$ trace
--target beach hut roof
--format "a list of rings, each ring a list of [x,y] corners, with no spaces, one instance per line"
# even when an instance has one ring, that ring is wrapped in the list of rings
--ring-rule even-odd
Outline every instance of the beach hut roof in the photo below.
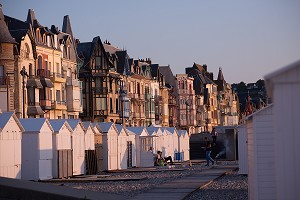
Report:
[[[149,135],[147,131],[144,127],[127,127],[127,131],[128,130],[133,133],[137,135],[141,135],[145,129],[146,132],[148,136]]]
[[[21,131],[23,132],[24,130],[23,126],[22,126],[14,112],[3,112],[5,113],[0,113],[0,130],[2,130],[6,125],[11,117],[13,117],[15,120]]]
[[[44,124],[45,123],[47,123],[53,133],[54,131],[51,125],[47,119],[45,118],[26,118],[24,119],[19,119],[20,122],[24,128],[25,132],[39,132]]]
[[[81,126],[84,131],[86,131],[86,130],[83,124],[82,124],[80,119],[68,119],[65,121],[67,121],[73,131],[74,131],[77,125],[79,124]]]
[[[103,133],[107,133],[113,125],[115,123],[111,122],[98,122],[98,124]]]
[[[59,132],[61,128],[62,128],[65,123],[70,132],[72,132],[72,129],[66,120],[56,119],[52,119],[50,120],[49,121],[54,131],[55,132]]]

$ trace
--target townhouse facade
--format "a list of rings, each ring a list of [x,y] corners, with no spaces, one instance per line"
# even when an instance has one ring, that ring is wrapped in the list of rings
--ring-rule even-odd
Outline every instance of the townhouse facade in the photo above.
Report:
[[[1,101],[0,108],[4,111],[15,111],[17,116],[21,118],[34,117],[34,118],[43,117],[51,119],[80,119],[95,122],[111,122],[128,126],[154,126],[173,127],[186,130],[190,133],[195,133],[211,131],[214,126],[223,125],[238,125],[239,102],[236,94],[232,90],[231,85],[225,82],[222,69],[219,69],[218,78],[214,81],[212,73],[208,72],[207,66],[194,63],[192,67],[186,68],[186,74],[178,74],[174,76],[170,67],[152,63],[151,58],[141,59],[134,59],[129,56],[126,50],[118,48],[112,45],[108,41],[102,42],[99,36],[94,38],[91,42],[81,42],[73,36],[69,15],[64,16],[62,30],[53,25],[49,28],[41,25],[36,18],[33,10],[29,9],[26,22],[8,16],[4,16],[1,7],[0,20],[0,26],[2,34],[0,38],[1,47],[0,56],[0,97],[6,101]]]

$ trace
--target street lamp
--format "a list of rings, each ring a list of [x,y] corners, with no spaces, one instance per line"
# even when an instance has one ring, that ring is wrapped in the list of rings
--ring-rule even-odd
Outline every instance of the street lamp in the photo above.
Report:
[[[25,90],[24,92],[25,88],[25,76],[28,77],[29,77],[28,73],[27,73],[24,65],[22,69],[20,72],[20,73],[22,77],[22,84],[23,100],[23,118],[25,118]]]

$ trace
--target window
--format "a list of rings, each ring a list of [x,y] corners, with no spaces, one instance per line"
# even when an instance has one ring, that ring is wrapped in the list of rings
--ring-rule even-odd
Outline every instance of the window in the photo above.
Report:
[[[42,65],[42,56],[38,56],[38,69],[42,69],[43,68]]]
[[[120,112],[119,111],[119,101],[120,100],[116,99],[116,113]]]
[[[107,109],[106,106],[107,102],[106,104],[106,98],[96,98],[96,110],[106,110]]]
[[[60,74],[60,70],[59,63],[56,63],[56,74]]]
[[[32,77],[33,75],[33,67],[31,63],[29,65],[29,76]]]
[[[95,59],[95,69],[101,69],[101,57],[100,56],[96,56]]]
[[[0,66],[0,85],[5,85],[5,79],[4,70],[4,66]]]
[[[61,95],[60,90],[56,90],[56,101],[59,102],[61,101]]]
[[[25,58],[29,58],[30,50],[29,46],[26,42],[25,44]]]
[[[110,100],[110,113],[113,113],[113,101],[111,97]]]

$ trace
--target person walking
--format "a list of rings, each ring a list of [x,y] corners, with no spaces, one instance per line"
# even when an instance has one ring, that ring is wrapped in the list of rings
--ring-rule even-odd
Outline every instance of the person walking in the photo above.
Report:
[[[211,135],[213,140],[213,144],[215,147],[216,143],[217,137],[218,136],[218,132],[216,131],[215,126],[212,130]]]
[[[211,156],[211,143],[207,137],[204,138],[206,142],[205,153],[206,151],[206,158],[207,164],[204,166],[209,166],[209,163],[211,160],[212,164],[213,165],[214,165],[214,161],[211,157],[210,154]]]

